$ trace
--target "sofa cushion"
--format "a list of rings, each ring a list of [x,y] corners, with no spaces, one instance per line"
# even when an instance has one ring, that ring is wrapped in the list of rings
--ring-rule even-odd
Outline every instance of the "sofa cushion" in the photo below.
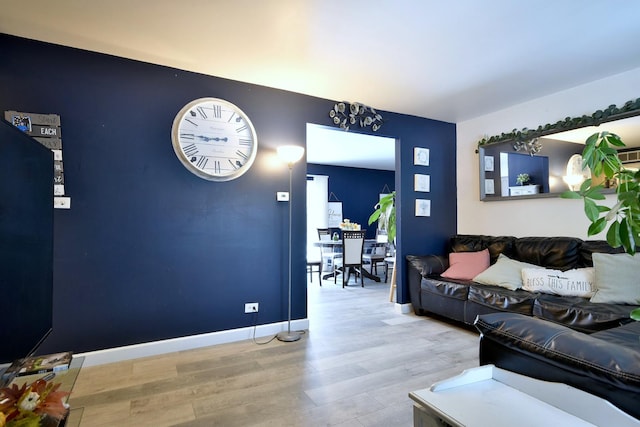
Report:
[[[591,266],[586,268],[573,269],[564,271],[552,269],[536,268],[523,268],[522,273],[523,289],[532,292],[538,292],[550,294],[569,296],[576,296],[588,298],[593,296],[595,289],[594,270]]]
[[[496,236],[474,235],[455,235],[450,240],[450,246],[451,252],[477,252],[488,248],[490,255],[490,263],[495,263],[501,253],[504,253],[506,256],[513,257],[513,246],[516,238],[511,236]]]
[[[515,240],[514,245],[514,255],[515,259],[547,268],[566,270],[580,267],[580,247],[583,240],[571,237],[523,237]]]
[[[585,298],[541,294],[537,297],[533,307],[532,315],[537,317],[568,326],[574,329],[586,332],[590,332],[602,330],[618,326],[623,323],[630,321],[629,314],[634,306],[611,304],[603,304],[593,303]]]
[[[473,278],[473,281],[485,285],[494,285],[513,290],[521,288],[523,284],[521,272],[523,268],[536,268],[537,266],[511,259],[501,253],[496,263]]]
[[[593,259],[595,271],[596,291],[590,302],[599,303],[640,304],[640,253],[633,256],[626,254],[611,254],[593,253]]]
[[[478,252],[453,252],[449,254],[449,268],[440,276],[453,279],[469,280],[473,279],[475,276],[488,268],[490,264],[489,251],[486,249]]]
[[[473,284],[469,287],[468,294],[468,301],[490,308],[497,311],[506,311],[515,312],[528,315],[531,315],[534,302],[537,294],[521,290],[511,290],[496,286],[486,285],[479,285]]]
[[[614,343],[634,350],[640,352],[640,322],[634,321],[622,326],[594,333],[592,336],[608,342]]]
[[[612,248],[606,241],[600,240],[591,240],[593,241],[586,240],[588,241],[583,241],[580,247],[580,263],[579,267],[593,267],[593,261],[592,257],[594,253],[608,253],[612,254],[619,253],[624,253],[624,247]]]

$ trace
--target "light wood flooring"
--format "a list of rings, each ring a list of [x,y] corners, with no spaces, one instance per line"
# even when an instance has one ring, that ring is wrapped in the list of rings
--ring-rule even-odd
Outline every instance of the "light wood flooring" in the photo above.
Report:
[[[81,427],[120,426],[412,426],[412,404],[409,393],[478,365],[478,335],[470,330],[427,317],[396,313],[394,306],[388,299],[389,284],[366,281],[364,289],[352,283],[346,290],[328,280],[320,288],[316,280],[308,284],[310,329],[298,342],[286,343],[275,340],[260,346],[250,340],[82,369],[70,399],[72,408],[82,408]]]

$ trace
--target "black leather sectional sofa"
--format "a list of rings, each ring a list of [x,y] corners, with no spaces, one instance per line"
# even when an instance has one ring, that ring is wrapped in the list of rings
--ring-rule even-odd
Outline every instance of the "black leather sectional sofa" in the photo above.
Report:
[[[640,322],[634,322],[628,316],[634,305],[590,302],[588,298],[560,296],[479,284],[468,280],[452,280],[440,276],[448,267],[448,255],[407,256],[410,297],[416,314],[434,313],[475,327],[480,333],[480,364],[493,364],[501,368],[543,380],[564,383],[603,398],[635,418],[640,419]],[[596,252],[607,253],[622,252],[612,248],[604,241],[588,241],[567,237],[501,237],[474,235],[457,235],[450,239],[450,252],[476,252],[488,248],[492,264],[501,252],[510,258],[548,268],[563,270],[593,266],[592,254]]]
[[[611,248],[605,241],[586,241],[571,237],[525,237],[470,235],[456,235],[451,238],[448,250],[445,254],[431,255],[407,256],[408,268],[408,281],[411,303],[416,314],[433,313],[472,326],[478,315],[500,312],[517,313],[540,318],[564,325],[583,332],[592,332],[608,329],[630,321],[629,314],[635,306],[625,304],[591,303],[588,298],[563,296],[531,292],[522,289],[512,290],[497,286],[479,284],[469,280],[448,279],[439,275],[449,267],[448,252],[475,252],[488,249],[492,265],[501,253],[512,259],[551,269],[564,270],[593,266],[592,257],[593,252],[618,253],[622,250]]]

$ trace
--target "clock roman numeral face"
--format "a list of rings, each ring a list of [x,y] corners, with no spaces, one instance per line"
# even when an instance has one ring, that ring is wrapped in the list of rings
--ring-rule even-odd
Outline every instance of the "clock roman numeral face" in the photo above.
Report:
[[[172,132],[172,142],[179,159],[190,171],[203,178],[216,181],[225,181],[234,179],[245,173],[251,167],[257,152],[257,139],[255,130],[249,118],[236,106],[226,101],[215,98],[202,98],[189,103],[179,112],[174,121]]]

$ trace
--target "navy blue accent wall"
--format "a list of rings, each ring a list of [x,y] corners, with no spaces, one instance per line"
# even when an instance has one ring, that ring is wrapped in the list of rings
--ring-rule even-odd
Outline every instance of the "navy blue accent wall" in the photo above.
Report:
[[[250,326],[253,317],[244,314],[244,302],[260,302],[259,323],[273,323],[287,319],[288,204],[276,202],[275,192],[288,190],[288,168],[276,160],[275,148],[285,144],[305,145],[306,123],[332,126],[328,114],[334,101],[20,38],[0,34],[0,109],[61,115],[66,192],[71,198],[71,210],[54,210],[54,297],[53,330],[42,351],[70,350],[78,352]],[[252,120],[259,138],[259,152],[252,169],[237,180],[224,183],[208,182],[186,171],[174,154],[169,133],[176,113],[190,100],[208,96],[225,99],[239,106]],[[403,222],[413,193],[412,166],[401,167],[402,162],[410,162],[413,145],[432,147],[432,186],[453,185],[432,192],[436,214],[430,219],[415,220],[407,215],[406,253],[424,253],[443,244],[442,238],[455,232],[455,124],[384,112],[383,135],[398,137],[396,187],[408,192],[400,201]],[[305,261],[306,233],[306,163],[302,161],[293,168],[293,274],[292,319],[307,317]],[[408,295],[401,281],[398,302],[408,302]]]
[[[454,124],[437,121],[430,121],[422,126],[418,125],[402,127],[402,134],[400,144],[396,143],[396,184],[397,198],[396,202],[397,226],[397,263],[402,263],[397,272],[398,295],[397,301],[403,303],[410,301],[405,277],[406,273],[406,256],[412,254],[444,254],[450,237],[456,233],[457,216],[456,161],[456,128]],[[430,193],[417,192],[414,189],[414,174],[430,174]],[[428,148],[430,152],[429,166],[413,165],[414,147]],[[431,200],[431,217],[415,217],[415,202],[418,198]]]
[[[375,238],[377,224],[368,225],[368,219],[373,211],[383,189],[387,192],[393,191],[395,187],[395,171],[390,171],[312,164],[307,164],[307,174],[324,175],[329,176],[328,185],[329,195],[332,191],[343,205],[343,217],[351,220],[351,222],[360,223],[362,227],[367,230],[367,238]]]

